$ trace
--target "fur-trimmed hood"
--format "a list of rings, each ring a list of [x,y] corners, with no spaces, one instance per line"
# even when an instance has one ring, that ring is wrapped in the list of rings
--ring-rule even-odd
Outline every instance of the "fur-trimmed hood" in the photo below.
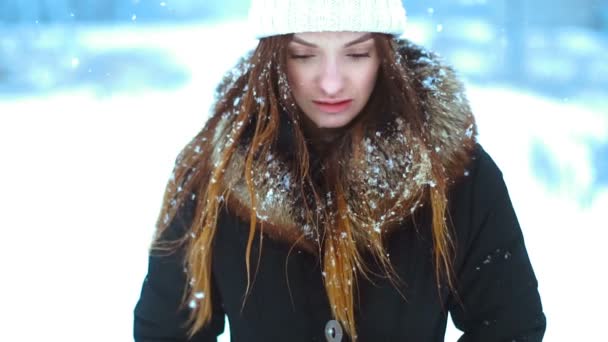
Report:
[[[397,60],[411,73],[418,100],[424,113],[424,124],[429,133],[430,141],[422,141],[402,132],[407,132],[409,124],[399,117],[388,125],[390,129],[367,132],[360,145],[351,147],[364,156],[357,162],[346,156],[340,164],[345,168],[345,191],[350,221],[357,229],[386,235],[412,213],[426,199],[424,193],[440,181],[452,184],[465,174],[471,151],[475,143],[476,129],[474,119],[464,94],[463,85],[456,78],[452,69],[440,62],[437,56],[407,41],[399,41]],[[257,169],[253,177],[257,205],[252,209],[250,195],[243,176],[246,154],[244,150],[237,150],[223,173],[222,186],[229,194],[227,204],[228,210],[248,221],[253,209],[265,233],[272,238],[284,241],[316,254],[319,249],[319,230],[303,218],[302,199],[294,180],[294,173],[284,161],[270,153],[262,170]],[[227,137],[223,134],[236,124],[229,114],[214,118],[215,127],[211,127],[211,138],[204,142],[206,151],[212,151],[207,161],[212,166],[220,161]],[[431,171],[432,160],[440,160],[446,175],[446,179],[436,180]],[[241,63],[226,76],[234,79],[240,75],[248,65]],[[328,205],[334,200],[331,193],[321,194]],[[217,98],[221,100],[227,88],[220,88]]]

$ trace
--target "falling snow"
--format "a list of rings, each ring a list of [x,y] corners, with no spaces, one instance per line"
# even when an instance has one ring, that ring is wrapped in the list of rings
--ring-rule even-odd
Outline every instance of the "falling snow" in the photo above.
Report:
[[[577,198],[583,190],[594,185],[584,182],[566,183],[567,193],[560,193],[555,186],[552,191],[544,189],[532,173],[534,169],[530,164],[528,149],[532,138],[539,137],[546,141],[547,149],[544,153],[558,161],[559,168],[571,167],[575,175],[593,172],[593,163],[586,157],[590,150],[590,141],[604,141],[605,133],[603,116],[576,102],[575,96],[571,97],[566,105],[529,93],[523,93],[521,89],[496,88],[491,85],[477,86],[473,85],[467,88],[473,90],[469,97],[479,115],[485,119],[482,141],[505,172],[510,190],[526,236],[526,242],[538,272],[539,282],[543,288],[543,298],[548,304],[547,309],[555,323],[550,326],[548,333],[553,337],[562,335],[583,340],[591,340],[593,335],[601,336],[598,323],[601,319],[592,314],[582,318],[574,319],[553,308],[559,303],[561,293],[569,287],[577,285],[560,276],[555,261],[563,257],[563,244],[573,240],[567,229],[557,229],[579,224],[587,235],[596,236],[590,248],[579,249],[568,255],[576,262],[594,268],[593,260],[602,260],[600,241],[605,241],[605,232],[597,228],[604,211],[606,201],[605,188],[597,186],[597,197],[591,198],[583,209]],[[190,122],[200,122],[201,108],[207,105],[208,100],[190,99],[177,92],[169,92],[169,96],[129,93],[125,96],[112,96],[111,101],[81,92],[61,91],[55,94],[46,94],[38,98],[10,98],[0,101],[0,112],[15,112],[8,123],[0,126],[9,127],[15,123],[33,118],[44,121],[44,115],[35,116],[36,107],[57,106],[61,108],[73,108],[75,103],[80,108],[88,110],[111,123],[119,124],[137,131],[140,121],[127,119],[138,118],[138,110],[131,110],[125,115],[125,110],[113,110],[114,106],[121,108],[141,108],[146,111],[162,111],[166,102],[173,105],[176,98],[187,103],[183,116],[188,123],[185,128],[166,131],[167,126],[153,115],[146,117],[150,130],[150,136],[143,132],[141,137],[150,143],[149,150],[160,151],[155,154],[142,154],[142,165],[150,165],[152,172],[141,174],[142,177],[152,175],[146,182],[158,182],[160,188],[165,180],[166,169],[152,170],[162,164],[161,159],[173,152],[166,152],[167,141],[173,141],[177,147],[191,132]],[[131,303],[139,293],[140,281],[146,271],[145,258],[150,234],[149,230],[142,229],[134,235],[131,247],[142,246],[138,254],[132,247],[126,252],[116,251],[117,255],[123,254],[123,268],[130,272],[139,267],[142,277],[133,277],[133,283],[125,293],[115,296],[119,303]],[[133,212],[152,212],[157,209],[158,201],[146,199],[159,197],[151,188],[137,189],[132,182],[125,179],[115,179],[116,187],[142,199]],[[577,281],[583,281],[589,288],[586,295],[571,303],[575,309],[583,309],[582,303],[595,299],[605,281],[604,276],[595,272],[586,272],[584,268],[577,271]],[[86,206],[74,202],[76,212],[86,213],[91,204],[97,207],[105,207],[117,201],[111,200],[116,193],[105,192],[112,189],[94,188],[99,196]],[[213,60],[214,56],[196,59],[196,63],[205,64],[205,70],[225,67],[226,55],[233,54],[237,49],[226,45],[227,52]],[[112,156],[122,157],[129,146],[135,141],[131,138],[116,136],[116,145],[108,145],[108,151],[112,151]],[[493,255],[492,263],[485,265],[481,259],[478,265],[486,266],[514,259],[511,252],[503,251],[497,255]],[[19,310],[24,299],[10,300],[4,304],[8,309]],[[23,221],[8,210],[3,220],[19,225]],[[548,225],[555,227],[552,237],[556,243],[546,245],[546,229]],[[106,300],[95,302],[103,313],[116,303]],[[3,136],[7,141],[27,143],[17,135],[6,132]],[[396,185],[391,193],[397,192],[401,196],[410,197],[403,185]],[[78,121],[81,116],[67,112],[60,115],[62,119]],[[105,340],[118,340],[129,333],[128,328]],[[412,174],[422,171],[414,168],[403,174],[403,179],[410,179]],[[90,256],[82,255],[95,261],[92,255],[104,255],[92,246]],[[62,59],[62,65],[73,66],[72,56]],[[150,44],[161,45],[162,36],[155,35]],[[160,141],[152,133],[165,132],[167,138]],[[399,160],[392,160],[393,167],[398,170],[404,167]],[[518,140],[508,144],[504,143],[516,131]],[[4,191],[20,193],[9,184],[2,187]],[[433,60],[423,56],[417,62],[433,64]],[[213,78],[203,74],[196,76],[208,83]],[[455,93],[456,101],[465,102],[464,94]],[[85,55],[78,55],[83,59],[78,61],[78,68],[85,65]],[[55,136],[47,139],[51,147],[58,141]],[[89,321],[75,317],[76,322],[83,326]],[[113,327],[122,326],[117,320],[107,323]],[[463,135],[470,136],[474,134],[472,126]],[[172,37],[183,35],[181,29],[174,32]],[[504,126],[506,121],[513,121],[518,125]],[[496,120],[513,115],[513,120]],[[546,122],[551,122],[552,130],[546,129]],[[112,224],[100,218],[107,228]],[[577,117],[575,128],[572,124],[572,117]],[[285,87],[281,86],[282,96],[286,96]],[[140,216],[140,226],[147,226]],[[312,227],[306,226],[303,231],[312,231]],[[45,251],[45,245],[39,245],[40,251]],[[83,139],[83,146],[87,146],[88,140]],[[77,181],[66,178],[65,183]],[[544,206],[538,206],[538,203],[551,203]],[[66,131],[65,138],[73,138]],[[97,136],[92,131],[91,141]],[[468,176],[470,171],[465,170],[463,175]],[[115,181],[108,181],[101,184],[111,184]],[[282,84],[287,86],[286,80],[281,80]],[[25,283],[37,283],[26,279]],[[104,240],[104,235],[100,233],[99,238]],[[61,179],[62,175],[58,173],[56,178]],[[64,229],[73,229],[64,224]],[[481,266],[476,266],[475,270],[481,270]],[[555,216],[555,212],[565,213]],[[121,329],[108,329],[116,332]],[[578,336],[586,331],[584,337]],[[136,28],[141,25],[129,25]],[[600,124],[588,124],[593,121]],[[284,178],[278,178],[282,184]],[[48,216],[44,220],[54,219]],[[86,163],[86,152],[83,157]],[[431,14],[438,14],[433,10]],[[239,76],[236,72],[233,77]]]

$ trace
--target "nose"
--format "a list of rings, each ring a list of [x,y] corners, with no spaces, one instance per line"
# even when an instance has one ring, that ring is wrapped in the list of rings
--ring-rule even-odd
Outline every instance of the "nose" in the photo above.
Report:
[[[330,97],[334,97],[340,94],[343,89],[344,85],[344,78],[341,71],[337,61],[333,60],[327,60],[323,65],[321,70],[319,82],[320,87],[325,96]]]

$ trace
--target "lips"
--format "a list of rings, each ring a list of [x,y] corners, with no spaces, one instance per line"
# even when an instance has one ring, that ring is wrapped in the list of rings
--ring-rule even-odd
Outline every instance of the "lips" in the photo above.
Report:
[[[328,113],[339,113],[344,111],[349,108],[353,101],[354,100],[345,100],[341,101],[313,101],[318,108],[322,111]]]

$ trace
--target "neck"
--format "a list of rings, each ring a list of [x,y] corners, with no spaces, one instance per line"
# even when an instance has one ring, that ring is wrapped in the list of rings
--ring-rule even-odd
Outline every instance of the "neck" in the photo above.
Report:
[[[333,128],[327,128],[319,127],[306,117],[302,119],[304,133],[307,139],[316,152],[322,154],[326,154],[334,146],[333,143],[338,142],[340,139],[348,130],[349,125],[343,127]]]

